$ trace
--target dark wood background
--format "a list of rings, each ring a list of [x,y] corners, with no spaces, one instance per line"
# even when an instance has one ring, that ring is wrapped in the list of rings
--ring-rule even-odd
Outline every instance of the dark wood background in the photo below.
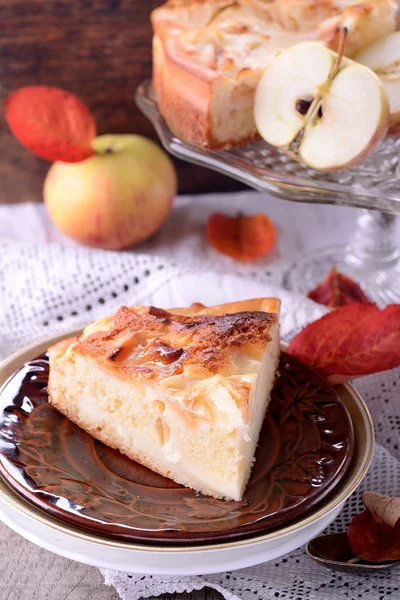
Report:
[[[3,100],[13,90],[25,85],[44,84],[63,87],[79,95],[95,114],[99,133],[139,133],[157,139],[153,127],[135,106],[134,96],[137,85],[151,74],[151,41],[152,33],[149,18],[150,11],[163,2],[155,0],[0,0],[0,202],[40,201],[42,197],[42,183],[49,164],[33,156],[13,138],[4,120]],[[239,189],[239,184],[213,172],[177,161],[180,192],[185,193]]]

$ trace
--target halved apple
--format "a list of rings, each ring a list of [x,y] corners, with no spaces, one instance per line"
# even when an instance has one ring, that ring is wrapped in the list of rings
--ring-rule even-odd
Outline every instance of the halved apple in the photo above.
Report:
[[[333,170],[348,167],[358,163],[375,150],[387,132],[389,117],[389,105],[386,91],[377,76],[368,68],[336,54],[319,42],[304,42],[291,47],[274,56],[270,61],[257,87],[255,99],[255,121],[261,137],[270,144],[283,149],[313,168],[321,170]]]
[[[355,60],[370,68],[377,74],[384,86],[388,94],[390,109],[389,133],[393,133],[400,130],[400,31],[397,31],[375,42],[356,55]]]

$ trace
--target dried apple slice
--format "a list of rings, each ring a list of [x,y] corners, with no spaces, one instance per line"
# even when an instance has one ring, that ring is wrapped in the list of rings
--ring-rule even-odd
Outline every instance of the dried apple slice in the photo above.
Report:
[[[269,252],[275,244],[276,236],[276,230],[272,221],[265,214],[258,214],[250,216],[239,215],[233,218],[221,213],[214,213],[209,218],[207,223],[206,232],[207,237],[212,246],[218,251],[239,261],[249,261],[254,260],[263,256]]]
[[[321,170],[334,170],[349,167],[359,162],[374,151],[387,132],[389,117],[389,105],[386,91],[379,79],[369,68],[339,56],[319,42],[306,42],[295,45],[273,57],[267,66],[257,88],[255,100],[255,121],[260,134],[269,144],[283,149],[313,168]]]
[[[366,48],[355,57],[355,60],[370,68],[377,74],[384,86],[388,95],[390,108],[390,115],[389,132],[392,133],[400,129],[400,31],[397,31],[377,41]]]

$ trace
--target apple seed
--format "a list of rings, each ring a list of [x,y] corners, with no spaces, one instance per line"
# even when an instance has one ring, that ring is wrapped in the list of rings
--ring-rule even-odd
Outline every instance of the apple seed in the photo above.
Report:
[[[306,115],[312,103],[312,100],[308,100],[300,99],[296,102],[296,109],[302,116]]]
[[[303,117],[307,114],[310,107],[313,101],[312,99],[308,100],[303,99],[299,99],[296,103],[296,109]],[[317,114],[318,118],[322,118],[323,116],[323,109],[321,104],[318,109]]]

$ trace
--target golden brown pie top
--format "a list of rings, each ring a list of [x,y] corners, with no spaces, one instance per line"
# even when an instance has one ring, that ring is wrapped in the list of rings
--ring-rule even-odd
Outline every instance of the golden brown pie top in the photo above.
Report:
[[[157,380],[184,372],[193,375],[227,374],[232,375],[239,371],[243,374],[243,359],[250,362],[259,361],[267,344],[271,339],[269,334],[271,325],[277,321],[277,314],[259,311],[252,311],[221,315],[204,314],[184,315],[152,307],[139,306],[134,308],[122,307],[112,316],[96,322],[89,326],[73,346],[74,353],[93,357],[103,366],[128,376]]]

